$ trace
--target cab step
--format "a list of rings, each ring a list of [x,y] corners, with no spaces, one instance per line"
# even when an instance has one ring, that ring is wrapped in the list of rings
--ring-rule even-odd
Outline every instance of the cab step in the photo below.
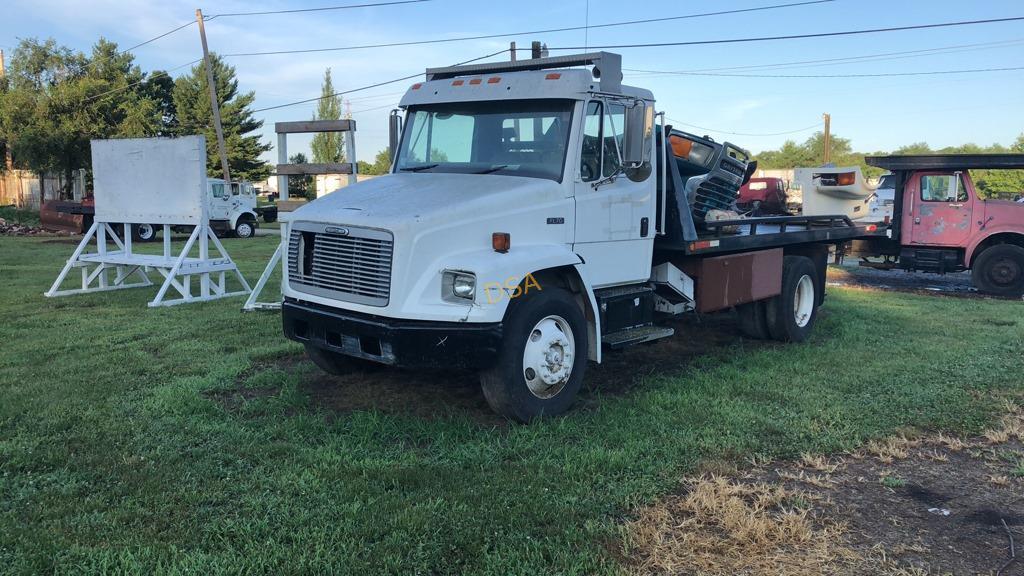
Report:
[[[608,345],[613,349],[619,349],[672,336],[675,333],[673,328],[657,326],[639,326],[604,335],[602,338],[602,343]]]

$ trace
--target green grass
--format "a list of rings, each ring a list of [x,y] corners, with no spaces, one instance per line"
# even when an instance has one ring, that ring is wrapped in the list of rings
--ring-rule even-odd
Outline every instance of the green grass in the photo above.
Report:
[[[20,209],[13,206],[0,206],[0,217],[9,223],[33,226],[38,226],[40,222],[38,210],[26,209]]]
[[[619,525],[632,508],[674,490],[681,476],[709,460],[741,461],[750,456],[791,457],[807,452],[842,450],[905,427],[977,432],[992,419],[996,403],[986,391],[1023,389],[1024,310],[1019,302],[972,300],[833,289],[813,340],[802,346],[757,345],[741,341],[676,373],[655,375],[623,395],[598,395],[591,408],[531,426],[487,426],[460,409],[429,419],[404,411],[332,412],[313,401],[303,382],[313,371],[306,361],[291,370],[272,368],[252,374],[248,387],[281,386],[278,394],[256,396],[232,411],[203,393],[235,387],[236,379],[256,363],[300,351],[282,338],[277,314],[241,314],[241,299],[158,309],[145,307],[155,290],[144,289],[52,299],[41,296],[74,247],[42,239],[0,238],[0,331],[0,571],[15,573],[199,573],[590,574],[617,573]],[[255,281],[277,238],[224,241],[250,281]]]

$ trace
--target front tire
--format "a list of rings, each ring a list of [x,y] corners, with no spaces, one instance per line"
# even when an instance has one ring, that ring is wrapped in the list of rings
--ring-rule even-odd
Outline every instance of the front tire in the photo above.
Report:
[[[766,301],[765,308],[768,331],[773,339],[785,342],[802,342],[808,338],[813,328],[817,314],[818,272],[813,262],[807,257],[790,255],[784,257],[783,266],[781,294]]]
[[[1011,244],[999,244],[984,250],[977,258],[972,268],[972,282],[980,291],[997,296],[1018,298],[1024,295],[1024,247]]]
[[[525,423],[541,417],[557,415],[569,409],[574,402],[583,380],[587,360],[588,340],[586,322],[582,312],[574,297],[566,290],[552,287],[531,293],[511,301],[504,325],[504,334],[496,365],[480,374],[480,378],[484,396],[494,411],[508,418]]]
[[[252,238],[255,234],[256,225],[254,221],[248,218],[240,219],[236,224],[234,231],[234,236],[238,238]]]

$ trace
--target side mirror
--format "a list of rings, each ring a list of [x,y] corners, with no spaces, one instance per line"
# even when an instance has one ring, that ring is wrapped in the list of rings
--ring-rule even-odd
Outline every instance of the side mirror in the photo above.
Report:
[[[390,114],[389,119],[389,148],[390,158],[393,164],[397,154],[400,139],[402,124],[402,119],[399,115],[399,110],[393,109]]]
[[[643,100],[637,100],[634,105],[626,110],[625,129],[623,143],[622,158],[624,167],[638,167],[649,161],[650,149],[649,143],[653,134],[654,120],[653,107],[649,106]]]

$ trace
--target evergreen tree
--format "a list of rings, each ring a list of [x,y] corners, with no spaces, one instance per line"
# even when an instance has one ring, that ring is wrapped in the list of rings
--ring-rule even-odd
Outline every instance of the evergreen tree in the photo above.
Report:
[[[251,109],[255,96],[253,92],[239,93],[235,69],[215,54],[210,55],[224,135],[227,156],[232,179],[258,181],[266,179],[270,173],[270,166],[259,158],[262,153],[270,150],[273,146],[261,142],[259,134],[253,134],[262,127],[263,121],[254,119]],[[207,172],[212,177],[223,177],[216,136],[213,125],[206,71],[202,62],[191,69],[190,74],[180,77],[175,81],[172,96],[175,120],[174,133],[178,135],[204,134],[207,142]]]
[[[315,134],[311,141],[312,163],[336,163],[345,161],[344,144],[344,134],[339,132],[328,132]],[[331,68],[326,68],[322,89],[322,97],[319,101],[313,120],[341,120],[341,98],[335,95],[331,74]]]

